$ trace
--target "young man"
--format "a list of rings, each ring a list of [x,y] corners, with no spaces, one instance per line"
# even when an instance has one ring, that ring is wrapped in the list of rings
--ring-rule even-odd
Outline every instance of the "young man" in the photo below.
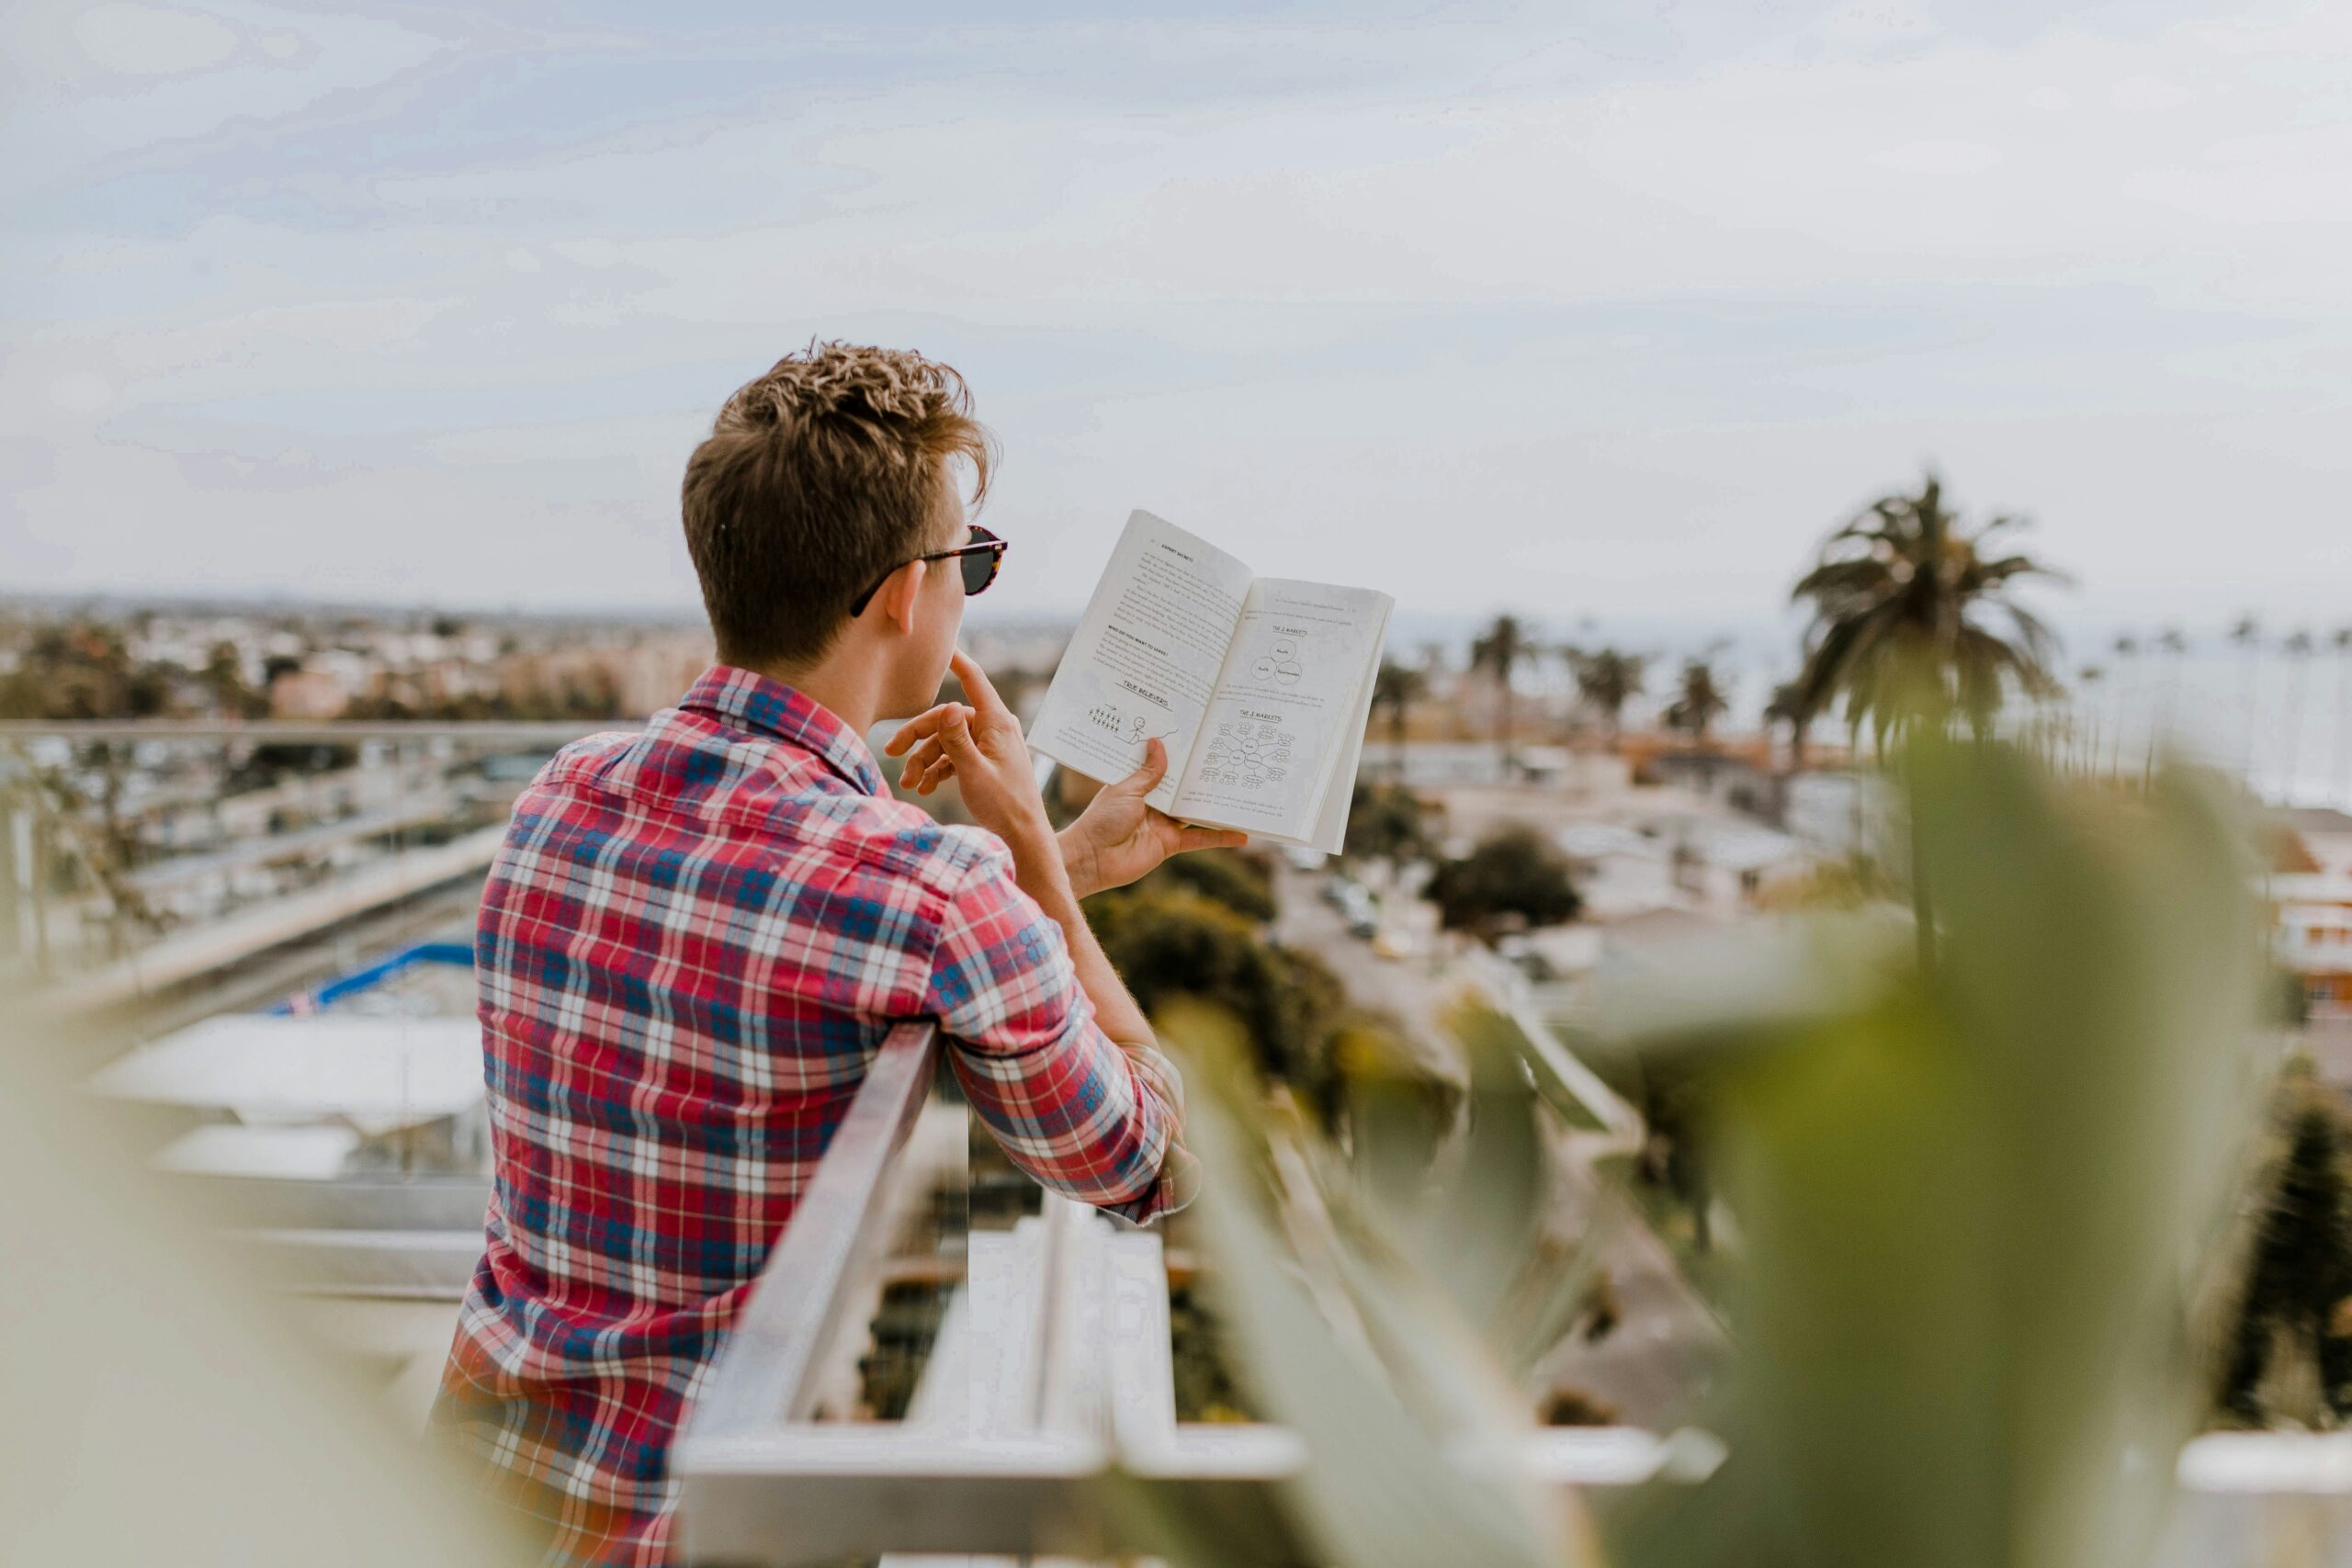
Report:
[[[721,660],[639,734],[598,735],[563,749],[521,796],[481,905],[477,957],[496,1171],[484,1255],[468,1292],[434,1422],[483,1463],[484,1486],[534,1521],[553,1562],[649,1565],[670,1561],[669,1444],[879,1043],[894,1021],[935,1017],[972,1106],[1017,1165],[1055,1190],[1145,1222],[1190,1196],[1179,1082],[1078,910],[1082,895],[1135,879],[1180,849],[1241,842],[1240,835],[1183,828],[1143,803],[1166,765],[1160,746],[1057,838],[1048,823],[1018,724],[956,640],[966,597],[991,581],[1005,545],[967,523],[962,468],[984,498],[991,449],[956,373],[913,354],[828,344],[787,358],[730,398],[685,471],[683,518]],[[978,828],[944,826],[890,795],[862,736],[883,717],[919,713],[889,743],[924,794],[952,775]],[[933,705],[951,663],[968,702]]]

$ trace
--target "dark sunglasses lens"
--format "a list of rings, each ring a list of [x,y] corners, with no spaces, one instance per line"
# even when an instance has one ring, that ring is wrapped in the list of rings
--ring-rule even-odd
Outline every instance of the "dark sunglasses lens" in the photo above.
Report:
[[[995,578],[1001,557],[1001,551],[987,550],[967,555],[960,558],[964,587],[967,596],[975,595],[985,590]]]

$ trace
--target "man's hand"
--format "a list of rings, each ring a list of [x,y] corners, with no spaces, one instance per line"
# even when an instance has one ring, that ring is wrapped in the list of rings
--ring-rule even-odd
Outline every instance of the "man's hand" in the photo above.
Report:
[[[953,777],[975,822],[1000,834],[1023,860],[1023,852],[1052,835],[1021,728],[978,664],[958,649],[950,662],[972,705],[942,704],[910,720],[886,744],[886,755],[908,754],[900,783],[924,796]],[[1210,847],[1239,847],[1248,841],[1244,833],[1186,826],[1144,802],[1166,773],[1165,745],[1155,737],[1148,741],[1146,763],[1126,778],[1104,787],[1074,824],[1058,836],[1059,857],[1074,894],[1080,897],[1136,881],[1176,852]]]
[[[1063,859],[1074,890],[1080,897],[1137,880],[1173,853],[1213,847],[1238,848],[1248,842],[1246,833],[1185,825],[1146,803],[1146,797],[1159,784],[1168,767],[1165,744],[1157,737],[1148,739],[1145,765],[1125,779],[1103,787],[1078,819],[1059,835]]]
[[[905,723],[886,744],[886,755],[910,752],[900,780],[917,795],[927,795],[950,777],[956,779],[964,804],[975,821],[1018,847],[1052,834],[1021,726],[977,663],[958,649],[950,662],[971,705],[941,704]]]

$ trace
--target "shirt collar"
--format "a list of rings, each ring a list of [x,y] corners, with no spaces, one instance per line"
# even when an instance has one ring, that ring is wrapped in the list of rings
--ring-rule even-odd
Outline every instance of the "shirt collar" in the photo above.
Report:
[[[887,784],[865,743],[832,712],[795,688],[753,671],[717,663],[700,676],[678,705],[681,709],[704,713],[741,728],[785,741],[811,752],[862,793],[878,796],[887,793]]]

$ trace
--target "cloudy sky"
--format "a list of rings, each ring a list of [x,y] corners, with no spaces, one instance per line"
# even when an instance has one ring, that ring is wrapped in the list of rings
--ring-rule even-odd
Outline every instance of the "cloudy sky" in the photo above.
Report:
[[[494,9],[18,4],[0,22],[0,588],[271,592],[480,605],[691,604],[674,499],[681,461],[726,391],[812,334],[916,344],[961,367],[1008,453],[989,522],[1016,543],[991,607],[1046,613],[1080,603],[1125,512],[1145,505],[1231,545],[1264,570],[1385,585],[1411,609],[1698,620],[1767,615],[1828,525],[1932,458],[1968,505],[2031,513],[2041,550],[2082,578],[2071,616],[2335,623],[2352,612],[2352,10],[2340,4],[1917,0],[1430,5],[1102,6],[517,5]]]

